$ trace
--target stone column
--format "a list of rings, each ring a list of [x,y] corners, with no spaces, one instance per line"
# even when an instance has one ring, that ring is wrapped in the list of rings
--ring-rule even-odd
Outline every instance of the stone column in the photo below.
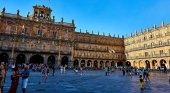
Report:
[[[79,62],[79,67],[81,67],[81,59]]]
[[[98,68],[100,68],[100,61],[96,64],[98,64]]]
[[[85,67],[87,67],[87,61],[85,61]]]

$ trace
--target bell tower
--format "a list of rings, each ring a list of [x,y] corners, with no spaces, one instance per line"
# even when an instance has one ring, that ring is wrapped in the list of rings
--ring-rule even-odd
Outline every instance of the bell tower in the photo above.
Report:
[[[43,21],[54,22],[54,19],[51,18],[51,12],[52,12],[51,8],[47,7],[43,6],[45,5],[39,6],[36,5],[32,7],[34,8],[33,15],[33,19],[37,21]],[[54,17],[53,16],[53,18],[54,18]]]

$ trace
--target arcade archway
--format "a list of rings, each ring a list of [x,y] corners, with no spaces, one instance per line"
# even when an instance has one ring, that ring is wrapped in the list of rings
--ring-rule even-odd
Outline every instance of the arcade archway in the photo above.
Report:
[[[98,68],[98,63],[96,59],[94,62],[94,68]]]
[[[166,61],[163,59],[161,59],[160,62],[160,66],[161,68],[165,68],[166,66]]]
[[[81,67],[85,67],[85,60],[81,60]]]
[[[62,56],[61,64],[62,66],[66,66],[67,65],[68,67],[68,58],[69,57],[65,56],[63,58]]]
[[[123,62],[117,62],[117,67],[123,67]]]
[[[100,68],[102,69],[104,66],[104,62],[102,61],[100,61]]]
[[[156,62],[156,60],[152,60],[152,69],[156,69],[157,60]]]
[[[112,68],[113,67],[115,67],[115,62],[113,60],[111,63]]]
[[[17,54],[16,60],[16,64],[21,64],[25,63],[26,59],[26,56],[23,54],[19,54],[18,56]]]
[[[37,64],[45,63],[44,62],[44,58],[40,55],[33,55],[30,59],[30,63]]]
[[[87,67],[90,67],[92,62],[93,61],[89,60],[87,62]]]
[[[150,63],[147,59],[145,62],[147,70],[148,69],[150,69]]]
[[[51,67],[55,65],[55,56],[52,55],[48,57],[47,64],[50,68]]]
[[[78,67],[79,65],[79,61],[77,60],[75,60],[73,64],[74,67]]]
[[[128,67],[132,66],[131,65],[131,64],[128,60],[126,63],[127,68]],[[122,61],[122,63],[123,63],[123,62]]]
[[[109,66],[109,61],[106,61],[105,66]]]
[[[7,53],[1,53],[0,56],[0,62],[4,62],[5,64],[9,62],[8,61],[9,57]]]

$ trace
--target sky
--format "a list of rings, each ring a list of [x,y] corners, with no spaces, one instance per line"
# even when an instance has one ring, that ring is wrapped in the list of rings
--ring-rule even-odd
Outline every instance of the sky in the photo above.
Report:
[[[26,16],[28,12],[33,13],[33,6],[37,4],[38,5],[44,5],[51,8],[53,10],[51,15],[56,17],[55,18],[57,22],[61,21],[62,16],[63,17],[65,22],[70,22],[70,24],[73,18],[76,26],[76,31],[79,32],[81,28],[82,33],[83,32],[87,32],[97,34],[103,35],[103,32],[105,36],[109,35],[109,33],[113,36],[120,36],[124,35],[124,36],[128,35],[128,37],[131,33],[135,34],[135,33],[148,28],[152,28],[154,25],[159,26],[160,26],[163,20],[165,24],[166,24],[170,23],[170,0],[0,0],[0,11],[2,11],[2,8],[6,7],[6,12],[15,14],[18,8],[20,11],[20,15],[25,16]]]

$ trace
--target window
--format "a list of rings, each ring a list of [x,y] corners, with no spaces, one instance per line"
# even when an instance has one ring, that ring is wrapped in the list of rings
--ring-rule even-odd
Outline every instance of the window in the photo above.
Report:
[[[148,52],[145,52],[145,56],[149,56]]]
[[[51,35],[52,38],[56,38],[56,32],[52,32]]]
[[[161,46],[162,45],[162,41],[159,41],[159,45]]]
[[[155,46],[154,45],[153,41],[151,44],[151,47]]]
[[[144,41],[147,39],[144,35]]]
[[[168,44],[170,44],[170,39],[168,39]]]
[[[165,52],[163,50],[160,50],[160,55],[161,55]]]
[[[144,44],[144,48],[148,47],[147,46],[147,44]]]
[[[150,39],[153,39],[153,35],[150,35]]]

